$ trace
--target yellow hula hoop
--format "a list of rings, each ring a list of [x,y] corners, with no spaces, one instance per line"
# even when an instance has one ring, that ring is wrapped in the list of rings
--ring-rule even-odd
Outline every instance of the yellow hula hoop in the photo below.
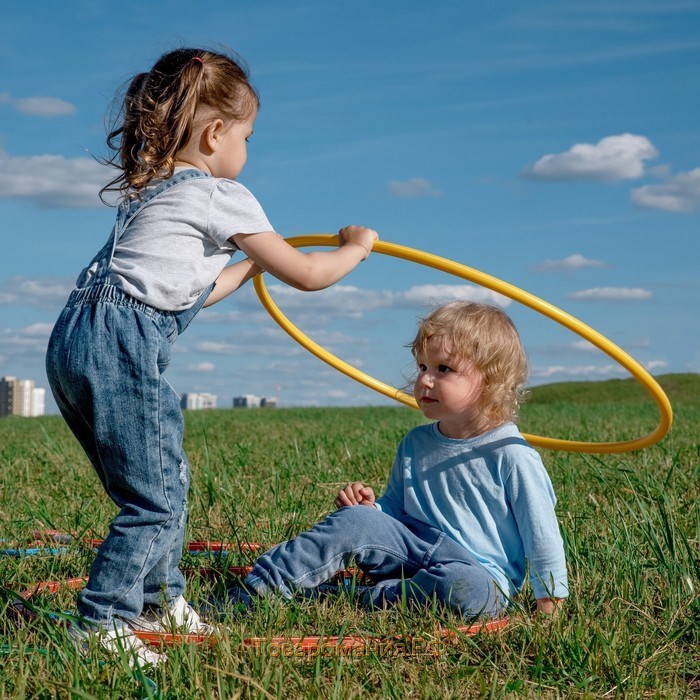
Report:
[[[603,351],[631,373],[648,392],[657,404],[660,414],[660,424],[648,435],[632,440],[613,442],[591,442],[568,440],[523,434],[532,445],[550,449],[592,453],[617,453],[641,449],[657,442],[669,432],[672,421],[672,407],[665,393],[653,377],[632,357],[604,336],[564,311],[522,289],[492,276],[449,259],[408,247],[385,241],[375,241],[372,252],[391,256],[433,268],[470,281],[506,296],[548,317],[576,333]],[[335,356],[309,338],[286,318],[272,299],[263,280],[263,274],[258,274],[254,280],[254,287],[263,306],[282,329],[300,344],[320,359],[351,378],[384,395],[414,408],[418,407],[413,397],[370,376]],[[289,244],[296,248],[308,246],[338,246],[338,236],[323,234],[312,234],[285,239]]]

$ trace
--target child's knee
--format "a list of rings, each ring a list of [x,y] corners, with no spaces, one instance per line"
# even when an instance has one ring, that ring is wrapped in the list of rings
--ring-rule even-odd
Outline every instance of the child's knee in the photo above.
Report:
[[[499,602],[496,593],[496,585],[494,581],[478,577],[474,579],[462,579],[450,581],[449,585],[441,586],[437,596],[452,609],[466,618],[473,618],[485,616],[492,616],[498,612]]]
[[[356,506],[346,506],[335,511],[327,517],[333,519],[334,525],[340,529],[356,530],[358,528],[364,528],[371,527],[387,515],[372,506],[354,505]]]
[[[339,509],[330,514],[313,528],[322,537],[332,537],[336,547],[345,550],[352,551],[360,543],[366,541],[368,533],[376,532],[379,526],[378,520],[381,516],[388,517],[373,507],[356,505],[358,506],[347,506]]]

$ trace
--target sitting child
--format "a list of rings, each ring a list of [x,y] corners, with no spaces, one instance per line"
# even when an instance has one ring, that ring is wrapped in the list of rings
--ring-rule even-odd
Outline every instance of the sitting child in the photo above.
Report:
[[[314,589],[342,569],[353,564],[377,583],[362,589],[360,601],[367,606],[384,606],[402,600],[423,605],[435,598],[465,618],[499,616],[523,586],[527,562],[538,611],[553,614],[569,593],[563,544],[554,510],[556,501],[551,482],[538,453],[527,443],[513,422],[524,393],[528,362],[512,320],[497,307],[458,301],[438,309],[423,319],[411,347],[418,366],[413,393],[424,415],[435,422],[412,429],[400,443],[384,495],[375,500],[374,490],[358,482],[346,485],[334,499],[338,509],[304,533],[271,549],[259,558],[241,587],[229,593],[240,602],[249,602],[247,591],[254,597],[275,594],[288,598],[298,591]]]

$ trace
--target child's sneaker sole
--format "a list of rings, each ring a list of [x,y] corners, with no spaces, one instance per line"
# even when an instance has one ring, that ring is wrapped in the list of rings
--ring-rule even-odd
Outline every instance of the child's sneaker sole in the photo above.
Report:
[[[163,654],[151,648],[137,637],[127,623],[116,619],[111,627],[95,625],[83,626],[76,619],[67,630],[71,640],[81,653],[87,653],[91,646],[98,647],[116,656],[126,656],[130,667],[141,666],[155,666],[165,661],[167,657]]]

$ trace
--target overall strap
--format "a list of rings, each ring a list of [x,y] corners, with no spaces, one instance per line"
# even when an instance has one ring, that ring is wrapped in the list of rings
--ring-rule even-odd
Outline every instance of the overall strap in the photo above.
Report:
[[[178,334],[181,334],[187,327],[202,307],[215,285],[215,283],[213,283],[201,293],[195,302],[191,307],[178,311],[171,312],[177,326]]]
[[[195,168],[188,168],[175,174],[170,178],[146,190],[139,198],[126,198],[119,204],[116,220],[110,238],[93,260],[97,264],[92,283],[103,283],[108,276],[117,243],[127,228],[140,211],[157,197],[179,183],[198,178],[207,178],[211,176]]]
[[[204,178],[212,177],[199,169],[189,168],[175,174],[170,178],[153,187],[147,188],[138,199],[125,200],[120,207],[120,213],[124,212],[124,219],[119,231],[118,236],[119,238],[134,218],[140,211],[157,197],[176,185],[191,179]]]

